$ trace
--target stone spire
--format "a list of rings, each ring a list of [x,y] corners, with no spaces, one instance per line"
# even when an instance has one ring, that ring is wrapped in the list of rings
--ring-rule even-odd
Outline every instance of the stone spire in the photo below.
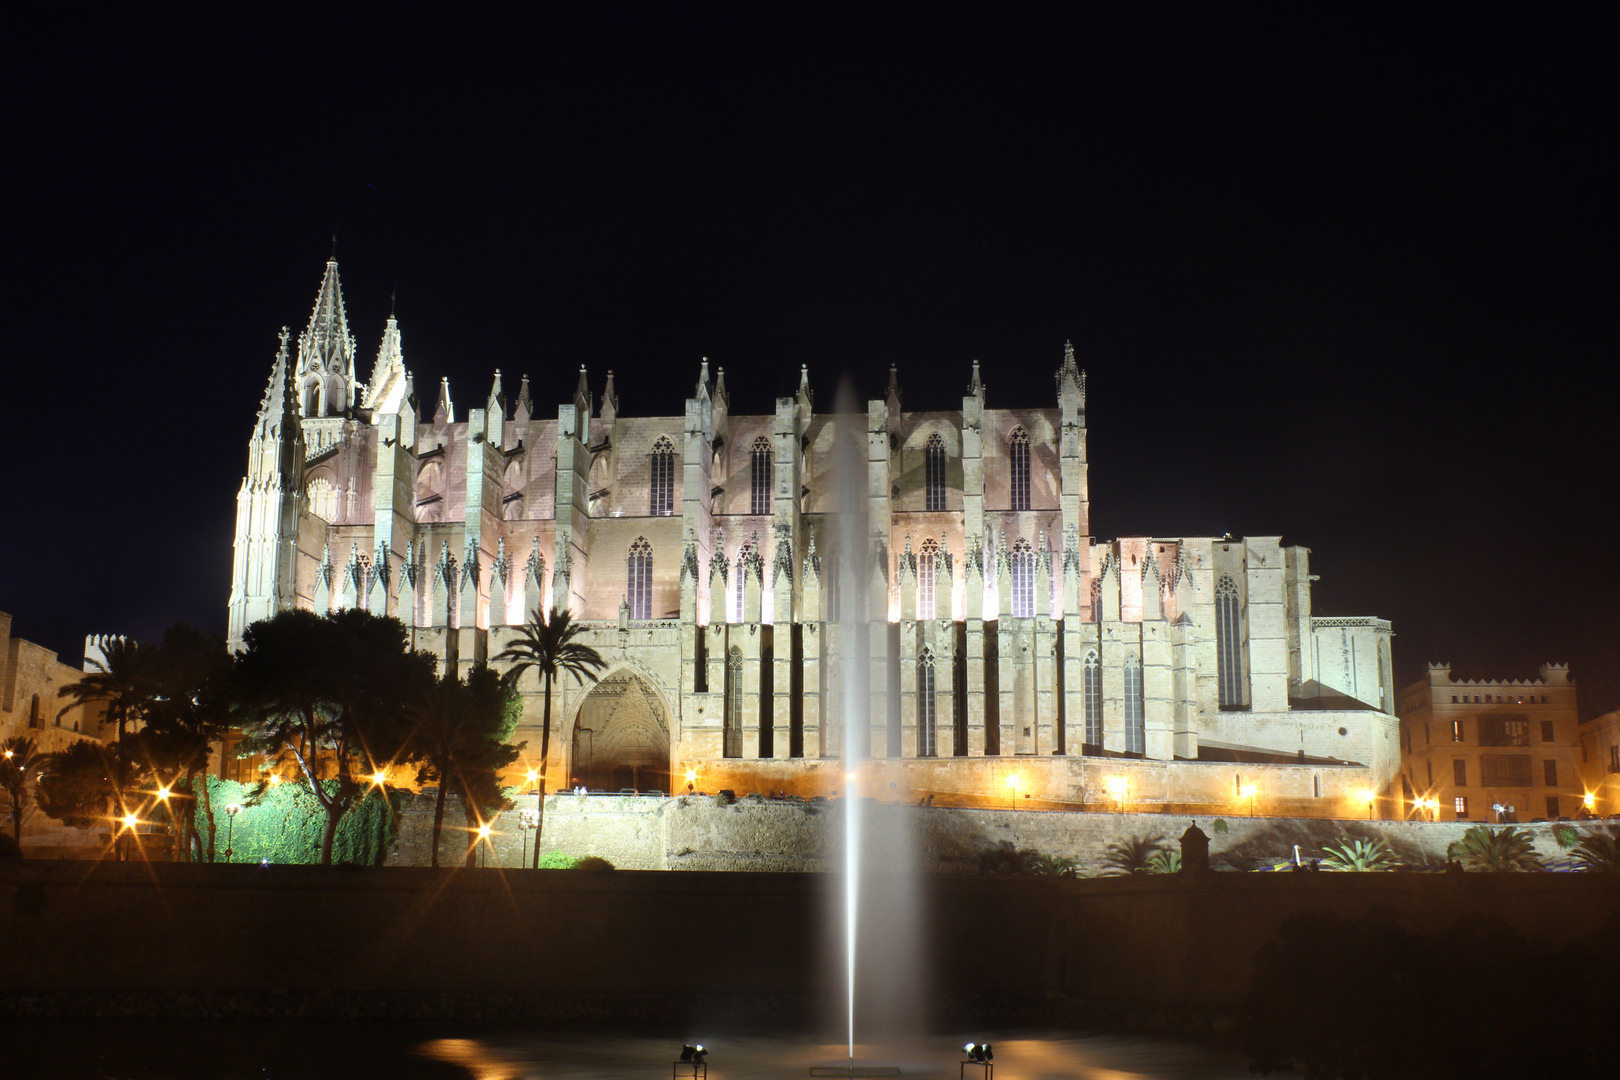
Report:
[[[530,394],[528,377],[525,373],[521,379],[520,388],[514,408],[514,422],[520,424],[527,424],[533,416],[533,404]]]
[[[700,375],[693,396],[699,400],[706,400],[711,398],[709,364],[706,356],[701,359]]]
[[[454,410],[447,376],[441,376],[441,385],[439,398],[433,417],[434,425],[454,423]]]
[[[361,396],[361,404],[375,413],[384,415],[398,412],[407,395],[407,373],[404,365],[400,331],[396,317],[389,314],[370,380]]]
[[[600,408],[600,416],[606,426],[611,430],[611,425],[615,422],[619,409],[619,400],[616,393],[613,371],[609,370],[607,376]]]
[[[985,388],[981,380],[980,361],[976,359],[972,363],[972,372],[970,384],[968,388],[968,394],[979,398],[982,403],[985,396]]]
[[[355,342],[348,328],[339,279],[336,256],[328,260],[308,326],[300,336],[297,381],[304,416],[341,415],[352,406],[356,388],[355,367]]]
[[[1085,373],[1078,367],[1072,342],[1065,341],[1063,362],[1055,376],[1060,404],[1072,409],[1085,409]]]
[[[729,405],[729,396],[726,388],[725,379],[725,371],[723,367],[719,367],[715,386],[714,395],[716,402],[725,405]]]
[[[807,420],[812,408],[813,400],[813,394],[809,383],[808,364],[801,364],[801,376],[797,392],[798,403],[805,411]]]
[[[889,380],[886,393],[886,404],[891,418],[898,418],[901,413],[901,394],[898,383],[897,365],[891,364],[889,372]]]

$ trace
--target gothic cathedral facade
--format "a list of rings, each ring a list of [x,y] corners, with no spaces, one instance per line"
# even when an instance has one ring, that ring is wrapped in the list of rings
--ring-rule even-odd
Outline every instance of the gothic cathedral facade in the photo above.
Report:
[[[238,649],[246,626],[282,610],[361,608],[399,618],[444,665],[464,668],[497,655],[530,613],[569,610],[610,665],[595,686],[566,686],[555,714],[549,775],[596,789],[827,793],[842,788],[846,730],[870,795],[975,804],[1240,813],[1252,806],[1302,816],[1359,816],[1400,772],[1389,623],[1373,617],[1323,617],[1312,612],[1309,551],[1271,537],[1092,537],[1088,518],[1085,376],[1066,347],[1056,374],[1056,406],[991,408],[976,362],[959,410],[906,412],[892,372],[887,397],[827,413],[815,410],[807,372],[770,415],[731,415],[723,371],[703,365],[679,415],[622,416],[611,372],[596,399],[582,367],[570,400],[537,404],[525,376],[510,401],[498,370],[486,399],[460,416],[443,379],[431,411],[422,411],[391,315],[368,382],[360,383],[334,259],[295,350],[285,328],[249,446],[248,473],[239,491],[228,639]],[[539,725],[536,687],[526,685],[525,725]]]

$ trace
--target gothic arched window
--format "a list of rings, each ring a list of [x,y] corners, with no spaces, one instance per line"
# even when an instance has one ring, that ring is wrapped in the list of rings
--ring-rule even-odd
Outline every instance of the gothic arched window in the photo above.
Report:
[[[1011,509],[1015,511],[1030,510],[1030,449],[1029,436],[1026,430],[1021,426],[1014,429],[1009,438],[1010,478]]]
[[[32,695],[30,710],[28,727],[33,728],[43,728],[41,710],[41,700],[38,694]]]
[[[1140,660],[1134,653],[1126,657],[1124,687],[1125,725],[1125,753],[1141,755],[1145,753],[1145,727],[1143,709],[1143,690]]]
[[[650,514],[654,516],[670,516],[674,514],[674,487],[675,453],[673,444],[668,437],[660,436],[654,444],[650,456]]]
[[[939,546],[936,540],[930,538],[923,541],[917,564],[917,618],[922,619],[932,619],[936,617],[937,608],[936,593],[936,580]]]
[[[1035,616],[1035,555],[1028,540],[1021,538],[1014,544],[1010,560],[1012,616],[1016,618],[1031,618]]]
[[[1215,589],[1217,659],[1219,706],[1224,707],[1242,707],[1245,703],[1242,669],[1241,642],[1241,611],[1237,586],[1231,575],[1222,575]]]
[[[925,451],[925,483],[926,511],[944,511],[946,507],[945,491],[946,451],[943,439],[939,433],[935,432],[927,440]]]
[[[726,674],[726,701],[723,738],[723,755],[728,758],[738,758],[742,756],[743,692],[743,657],[739,647],[733,646],[729,651]]]
[[[767,515],[771,513],[771,488],[772,454],[770,441],[764,436],[759,436],[753,442],[751,452],[751,496],[750,513],[757,515]]]
[[[639,620],[651,619],[653,558],[651,545],[645,537],[639,537],[630,546],[627,563],[627,601],[631,618]]]
[[[732,621],[738,623],[744,622],[745,606],[744,602],[746,569],[750,551],[750,545],[746,540],[739,548],[734,568],[734,577],[732,589]]]
[[[1084,742],[1088,747],[1101,748],[1103,743],[1102,694],[1099,656],[1096,650],[1089,650],[1083,657],[1083,704],[1085,735]]]
[[[936,755],[935,710],[935,665],[932,651],[925,648],[919,657],[917,667],[918,757],[932,757]]]

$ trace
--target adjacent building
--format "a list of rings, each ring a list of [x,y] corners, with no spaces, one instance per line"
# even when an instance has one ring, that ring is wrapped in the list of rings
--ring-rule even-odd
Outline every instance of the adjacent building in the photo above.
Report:
[[[1582,722],[1578,727],[1581,752],[1581,775],[1592,812],[1606,817],[1620,814],[1620,709]]]
[[[827,792],[842,787],[847,714],[868,790],[884,797],[1224,811],[1239,806],[1300,815],[1364,815],[1364,792],[1390,793],[1399,768],[1389,623],[1371,616],[1326,616],[1313,610],[1309,551],[1272,537],[1092,536],[1088,482],[1086,377],[1069,347],[1057,363],[1053,402],[994,404],[974,362],[958,409],[908,412],[893,368],[886,396],[828,411],[801,368],[796,391],[762,416],[732,413],[725,369],[696,364],[692,396],[655,416],[625,412],[611,371],[596,394],[586,372],[545,372],[510,395],[500,371],[470,409],[459,409],[445,380],[420,401],[396,317],[388,318],[369,380],[360,383],[335,260],[328,262],[309,323],[294,345],[284,328],[252,435],[238,507],[228,641],[240,648],[246,627],[281,610],[360,608],[397,617],[448,666],[494,658],[530,613],[569,610],[610,663],[596,686],[563,691],[549,774],[598,788]]]
[[[1398,705],[1402,756],[1401,797],[1408,816],[1427,816],[1415,800],[1437,799],[1439,820],[1530,821],[1570,819],[1582,813],[1587,788],[1583,782],[1576,691],[1566,664],[1542,664],[1538,680],[1453,680],[1449,664],[1429,664],[1427,678],[1401,690]]]

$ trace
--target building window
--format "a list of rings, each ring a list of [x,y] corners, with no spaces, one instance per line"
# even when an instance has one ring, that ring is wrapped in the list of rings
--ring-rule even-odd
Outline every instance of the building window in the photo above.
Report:
[[[1557,760],[1548,759],[1544,761],[1544,785],[1554,787],[1558,786]]]
[[[1084,741],[1089,747],[1100,748],[1103,743],[1103,728],[1100,669],[1098,653],[1092,649],[1086,653],[1083,659],[1083,705],[1085,734]]]
[[[942,511],[946,510],[945,489],[946,453],[944,442],[939,433],[935,432],[928,438],[925,449],[925,505],[927,511]]]
[[[1010,560],[1011,582],[1012,616],[1016,618],[1032,618],[1035,614],[1034,570],[1035,558],[1033,550],[1026,539],[1021,538],[1015,542]]]
[[[1453,782],[1454,786],[1467,786],[1467,763],[1465,759],[1454,759],[1453,764]]]
[[[1540,722],[1541,732],[1541,742],[1548,743],[1554,742],[1555,738],[1553,721],[1548,720],[1544,720]]]
[[[932,619],[936,617],[937,606],[936,597],[936,572],[939,548],[938,542],[931,538],[923,542],[918,559],[917,615],[919,619]]]
[[[925,648],[918,659],[918,755],[924,757],[933,757],[936,753],[935,718],[935,666],[932,652]]]
[[[1126,657],[1124,686],[1126,754],[1145,755],[1145,728],[1143,714],[1142,687],[1142,674],[1139,658],[1132,654]]]
[[[743,660],[740,648],[734,646],[730,649],[727,665],[726,705],[724,718],[723,753],[726,758],[738,758],[742,757],[743,697]]]
[[[1428,787],[1432,789],[1434,785],[1434,778],[1432,761],[1426,761],[1427,779]]]
[[[654,445],[650,457],[650,514],[654,516],[672,516],[674,512],[674,482],[675,460],[674,446],[668,437],[660,436]]]
[[[1468,796],[1458,795],[1454,797],[1454,811],[1455,817],[1459,820],[1467,819],[1469,815],[1468,810]]]
[[[31,728],[43,728],[41,712],[40,696],[37,694],[32,695],[28,726]]]
[[[771,488],[772,452],[769,440],[764,436],[759,436],[753,441],[751,455],[751,513],[757,515],[767,515],[771,513]]]
[[[1527,755],[1483,755],[1481,759],[1481,787],[1513,787],[1528,788],[1532,782],[1531,758]]]
[[[1215,602],[1219,705],[1224,708],[1239,708],[1245,704],[1242,675],[1240,606],[1237,586],[1230,575],[1223,575],[1217,584]]]
[[[631,619],[642,620],[651,619],[652,587],[652,548],[645,537],[640,537],[630,546],[627,563],[627,600]]]
[[[1102,582],[1100,578],[1092,578],[1090,592],[1090,603],[1091,621],[1099,624],[1102,620]]]
[[[1558,796],[1546,796],[1546,815],[1549,820],[1556,820],[1560,815],[1560,801]]]
[[[1464,736],[1463,721],[1454,719],[1451,723],[1451,741],[1455,743],[1461,743],[1465,741]]]
[[[1613,745],[1609,747],[1609,754],[1608,773],[1620,773],[1620,745]]]
[[[1030,510],[1030,449],[1028,433],[1023,427],[1016,427],[1009,438],[1011,509],[1017,511]]]
[[[1483,716],[1478,718],[1479,742],[1481,746],[1505,747],[1512,746],[1529,746],[1528,719],[1521,716],[1501,716],[1493,717]]]

